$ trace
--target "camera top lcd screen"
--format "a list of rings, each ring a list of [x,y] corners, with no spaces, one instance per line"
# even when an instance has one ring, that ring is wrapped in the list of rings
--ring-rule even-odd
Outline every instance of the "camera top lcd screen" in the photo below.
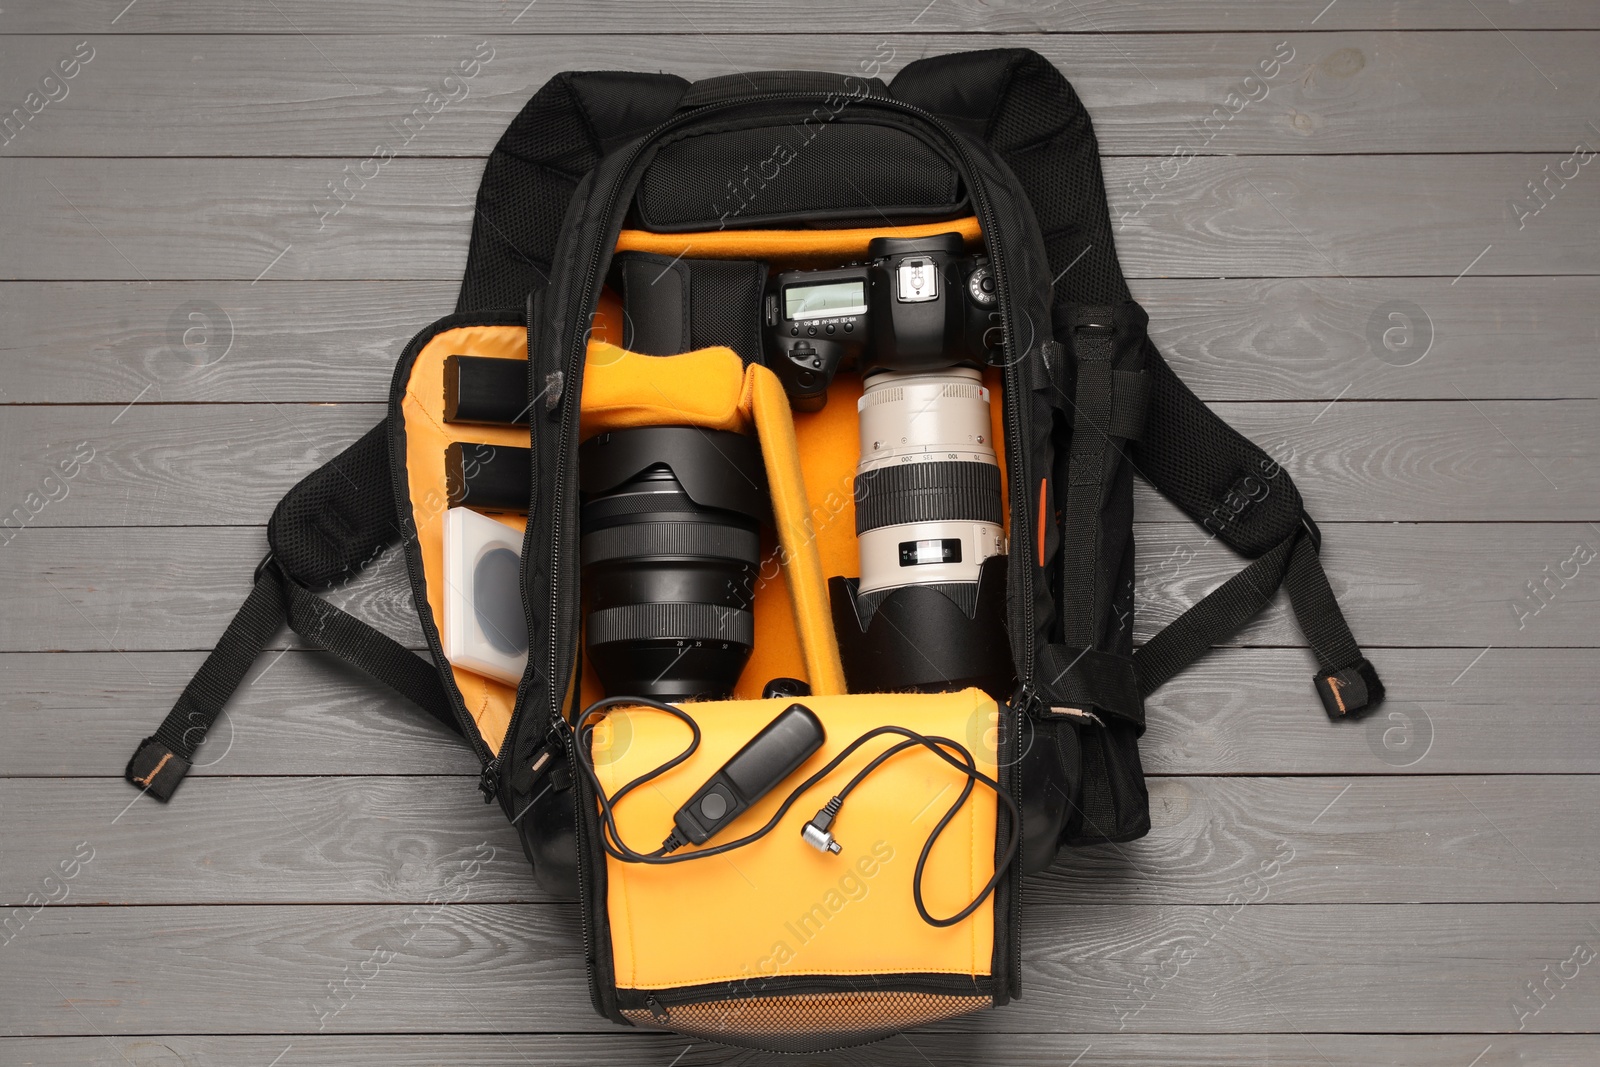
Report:
[[[863,314],[867,311],[865,280],[854,279],[813,285],[791,285],[784,289],[785,317],[791,320],[801,320],[837,316]]]

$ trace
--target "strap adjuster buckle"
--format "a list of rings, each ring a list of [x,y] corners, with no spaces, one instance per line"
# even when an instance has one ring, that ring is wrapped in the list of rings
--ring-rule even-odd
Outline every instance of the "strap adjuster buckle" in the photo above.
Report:
[[[1359,718],[1382,703],[1385,697],[1385,688],[1372,664],[1363,658],[1342,669],[1315,675],[1313,680],[1315,689],[1330,719],[1334,721]]]

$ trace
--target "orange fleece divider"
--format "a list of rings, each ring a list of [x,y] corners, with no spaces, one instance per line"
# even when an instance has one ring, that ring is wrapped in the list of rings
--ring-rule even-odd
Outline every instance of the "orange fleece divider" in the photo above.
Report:
[[[699,258],[806,260],[825,258],[847,260],[864,256],[872,239],[885,236],[909,238],[952,232],[959,232],[968,246],[976,246],[981,240],[981,230],[977,218],[971,216],[950,221],[897,226],[844,229],[756,229],[700,231],[681,233],[664,233],[627,229],[621,231],[614,251],[641,251],[671,256],[690,255]]]

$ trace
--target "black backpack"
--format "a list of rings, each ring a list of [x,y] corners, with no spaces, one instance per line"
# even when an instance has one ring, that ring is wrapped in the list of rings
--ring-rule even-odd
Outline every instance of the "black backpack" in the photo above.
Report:
[[[586,957],[596,1009],[621,1023],[663,1027],[736,1044],[801,1051],[870,1039],[1018,996],[1020,875],[1048,867],[1061,847],[1137,839],[1151,826],[1138,746],[1146,696],[1260,612],[1282,586],[1321,668],[1311,681],[1330,719],[1357,718],[1383,701],[1383,686],[1346,625],[1319,560],[1321,537],[1283,467],[1212,413],[1173,373],[1151,340],[1117,262],[1094,131],[1074,90],[1048,61],[1028,49],[997,49],[919,59],[885,84],[870,62],[858,73],[752,72],[691,83],[667,74],[584,72],[558,74],[530,100],[495,147],[481,180],[465,278],[455,312],[422,330],[400,357],[388,418],[296,486],[275,509],[251,594],[162,725],[132,755],[126,778],[162,801],[170,799],[231,692],[282,623],[386,684],[471,744],[482,761],[481,791],[516,825],[536,875],[550,890],[583,897]],[[684,989],[645,991],[622,982],[607,935],[606,856],[595,840],[593,783],[573,770],[570,722],[578,709],[577,484],[571,452],[592,317],[623,229],[673,234],[792,228],[902,227],[976,215],[1000,295],[1010,537],[1003,612],[1017,684],[999,709],[994,775],[1020,811],[994,828],[997,885],[989,962],[964,976],[876,973],[865,983],[773,974]],[[499,746],[486,742],[441,651],[420,540],[405,404],[408,375],[432,341],[477,331],[525,331],[531,476],[522,579],[530,657]],[[1250,563],[1136,650],[1132,645],[1134,598],[1133,478],[1136,473]],[[317,596],[402,542],[431,658],[419,656]],[[751,364],[763,362],[757,326],[720,313],[685,279],[670,352],[723,343]]]

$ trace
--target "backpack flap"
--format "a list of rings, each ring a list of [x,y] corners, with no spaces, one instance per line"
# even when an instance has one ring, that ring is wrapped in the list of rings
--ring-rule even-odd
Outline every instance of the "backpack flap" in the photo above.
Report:
[[[996,712],[994,701],[978,690],[945,694],[881,694],[804,698],[827,732],[822,748],[705,847],[744,836],[777,818],[772,831],[729,853],[693,860],[689,848],[671,853],[683,862],[646,865],[610,855],[593,872],[596,993],[605,1013],[621,1021],[726,1043],[786,1052],[807,1052],[876,1040],[898,1031],[986,1008],[1007,999],[1008,918],[991,893],[966,917],[948,926],[934,926],[918,915],[915,886],[929,915],[942,920],[961,912],[994,876],[1005,817],[994,793],[981,787],[963,795],[964,775],[924,748],[906,750],[874,769],[848,797],[830,829],[841,848],[837,853],[808,847],[800,832],[826,802],[898,737],[871,738],[778,816],[791,793],[870,729],[908,723],[927,734],[963,740],[975,758],[977,770],[992,779],[999,771],[996,750],[978,741]],[[720,766],[791,702],[782,700],[687,703],[702,739],[694,754],[615,806],[612,828],[592,827],[646,854],[674,827],[674,814]],[[652,707],[622,708],[607,710],[602,728],[588,735],[596,779],[608,796],[674,758],[691,740],[687,725]]]

